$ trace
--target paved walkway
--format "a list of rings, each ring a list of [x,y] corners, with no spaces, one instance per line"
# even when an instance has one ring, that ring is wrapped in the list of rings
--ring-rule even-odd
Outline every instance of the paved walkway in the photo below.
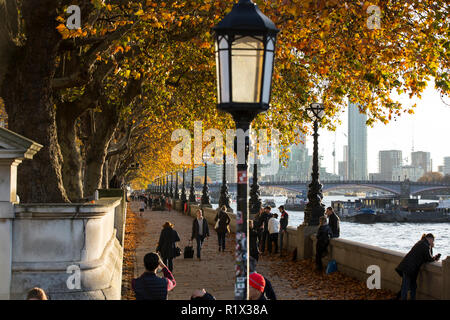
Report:
[[[228,235],[226,241],[226,252],[218,252],[217,234],[210,224],[210,230],[211,236],[205,240],[202,250],[202,260],[199,262],[194,254],[194,259],[184,259],[182,255],[174,260],[174,267],[173,274],[177,283],[176,287],[168,296],[168,300],[189,300],[191,295],[194,290],[203,288],[215,296],[219,300],[234,300],[234,272],[235,268],[234,261],[234,235]],[[179,234],[181,241],[177,244],[183,251],[190,238],[193,218],[181,214],[175,211],[156,211],[146,210],[143,214],[146,224],[145,229],[140,242],[136,249],[136,255],[137,265],[135,271],[136,277],[144,272],[143,259],[146,253],[154,251],[156,248],[162,226],[167,220],[174,224],[174,228]],[[139,210],[139,202],[130,202],[130,209],[137,213]],[[195,239],[194,241],[194,251],[195,249]]]

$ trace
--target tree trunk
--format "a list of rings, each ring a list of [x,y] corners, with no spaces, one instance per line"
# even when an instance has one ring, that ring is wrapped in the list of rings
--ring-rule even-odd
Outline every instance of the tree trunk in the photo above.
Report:
[[[68,196],[71,201],[76,202],[80,201],[83,197],[82,161],[79,147],[76,141],[76,122],[81,113],[71,104],[62,104],[58,106],[56,114],[58,135],[58,139],[63,158],[62,167],[62,174],[64,187]]]
[[[101,188],[103,175],[103,166],[105,162],[108,147],[119,121],[119,116],[117,112],[116,106],[103,104],[102,107],[103,108],[102,112],[93,112],[94,121],[92,121],[93,125],[91,129],[92,134],[90,135],[89,142],[86,149],[86,165],[84,177],[84,196],[92,196],[96,189]]]
[[[40,1],[38,6],[34,1],[23,1],[22,11],[25,24],[28,28],[26,44],[18,50],[13,60],[8,67],[8,71],[1,89],[7,112],[9,129],[36,141],[44,146],[35,156],[32,161],[24,161],[18,171],[18,193],[22,202],[44,202],[69,202],[62,182],[61,167],[62,158],[57,137],[55,107],[52,98],[53,93],[51,83],[54,76],[57,52],[61,37],[56,29],[56,10],[52,10],[55,5],[54,1]]]

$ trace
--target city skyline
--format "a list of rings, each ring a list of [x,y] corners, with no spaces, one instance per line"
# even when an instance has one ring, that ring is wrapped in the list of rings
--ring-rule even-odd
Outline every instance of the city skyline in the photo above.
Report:
[[[399,96],[395,94],[390,95],[393,99],[402,103],[405,108],[417,103],[414,114],[403,114],[395,120],[391,120],[387,125],[378,123],[371,127],[367,127],[367,164],[368,174],[378,172],[378,153],[382,150],[401,150],[403,154],[404,164],[411,164],[411,151],[418,151],[430,152],[433,170],[438,172],[438,167],[444,164],[444,157],[450,156],[450,148],[445,146],[445,138],[449,137],[447,118],[450,119],[450,106],[445,105],[437,91],[429,85],[422,94],[422,99],[415,98],[411,99],[406,95]],[[336,158],[336,171],[338,171],[338,162],[343,160],[343,146],[348,144],[348,108],[338,116],[341,122],[334,133],[321,128],[319,132],[319,152],[322,157],[322,166],[326,167],[328,172],[333,173],[333,146],[335,142]],[[306,145],[310,153],[312,152],[312,139],[308,136]]]

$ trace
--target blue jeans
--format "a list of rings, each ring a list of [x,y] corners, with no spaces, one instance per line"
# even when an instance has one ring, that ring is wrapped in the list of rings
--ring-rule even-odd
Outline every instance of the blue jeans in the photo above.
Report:
[[[201,258],[201,250],[203,242],[205,238],[204,236],[197,235],[196,239],[197,247],[197,258]]]
[[[401,300],[407,300],[408,292],[409,290],[410,292],[410,299],[415,301],[416,297],[416,291],[417,287],[416,278],[409,275],[404,272],[402,277],[401,296]]]

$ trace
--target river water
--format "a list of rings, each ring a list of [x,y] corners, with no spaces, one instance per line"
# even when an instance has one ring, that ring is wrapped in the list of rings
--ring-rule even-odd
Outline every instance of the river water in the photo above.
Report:
[[[411,248],[421,237],[425,233],[433,233],[435,237],[435,241],[434,254],[441,253],[443,258],[450,255],[450,223],[385,223],[363,224],[341,221],[340,224],[340,237],[346,239],[405,253],[407,253]],[[294,211],[288,211],[289,215],[289,226],[296,227],[303,222],[304,216],[304,212]],[[331,201],[340,200],[349,200],[354,201],[357,197],[331,196],[326,196],[323,200],[324,206],[330,206]],[[275,200],[276,208],[271,211],[278,213],[278,206],[284,204],[286,200],[285,196],[273,197],[267,197],[261,196],[262,203],[267,198]],[[233,201],[230,206],[236,213],[236,202]],[[213,208],[217,208],[218,204],[213,204]]]

